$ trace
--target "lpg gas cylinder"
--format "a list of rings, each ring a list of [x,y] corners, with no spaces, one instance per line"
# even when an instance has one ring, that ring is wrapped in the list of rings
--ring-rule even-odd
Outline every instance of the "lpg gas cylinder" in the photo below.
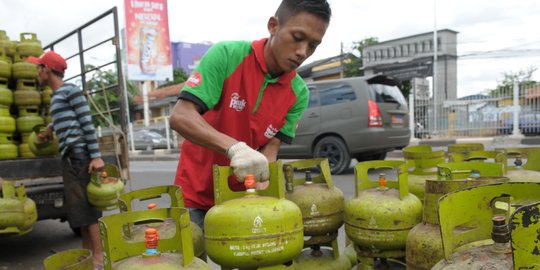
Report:
[[[473,177],[468,177],[464,179],[457,179],[453,177],[451,171],[446,171],[440,174],[439,179],[430,179],[426,180],[426,187],[422,222],[418,224],[409,232],[406,242],[406,257],[407,269],[414,270],[414,269],[429,270],[439,261],[444,257],[438,217],[438,202],[439,198],[448,193],[463,188],[493,183],[508,182],[508,178],[504,177],[485,177],[473,175]],[[491,164],[481,163],[476,166],[477,171],[475,173],[480,171],[485,172],[489,171]],[[443,171],[445,167],[438,167]],[[438,166],[444,166],[443,163]]]
[[[42,117],[33,115],[28,115],[26,116],[19,116],[16,120],[17,131],[20,133],[28,133],[32,132],[34,127],[37,125],[44,125],[44,120]]]
[[[34,90],[18,90],[14,91],[14,101],[15,105],[20,106],[39,106],[41,103],[41,96],[39,92]]]
[[[332,248],[328,247],[314,246],[308,249],[303,250],[299,256],[295,258],[292,265],[292,269],[299,269],[297,270],[306,269],[333,270],[350,270],[353,266],[351,262],[347,256],[343,254],[339,254],[339,250],[336,243]]]
[[[410,146],[403,149],[403,156],[409,168],[408,177],[409,191],[415,195],[421,200],[424,200],[425,183],[426,179],[436,177],[437,171],[437,164],[444,163],[445,161],[445,154],[443,150],[433,151],[431,146],[427,145],[420,145],[416,146]]]
[[[507,177],[509,177],[511,182],[540,182],[540,147],[525,147],[523,148],[499,148],[495,150],[503,151],[506,155],[507,159],[512,160],[513,158],[513,165],[508,165],[506,171]]]
[[[42,45],[41,47],[41,42],[37,39],[37,35],[34,33],[20,33],[20,41],[18,45],[17,46],[17,52],[22,56],[33,56],[37,57],[41,55],[43,52]]]
[[[92,261],[92,251],[88,249],[71,249],[63,251],[54,254],[46,258],[43,262],[44,270],[60,270],[58,269],[67,270],[92,270],[94,269]]]
[[[345,201],[345,232],[356,246],[359,263],[374,266],[374,258],[399,258],[405,255],[405,244],[407,235],[414,226],[422,221],[422,203],[415,195],[408,192],[407,169],[405,162],[399,161],[369,161],[356,164],[355,171],[356,197]],[[386,169],[397,170],[397,180],[386,182],[386,177],[384,173],[380,173],[378,182],[370,180],[368,174],[369,170],[379,170]]]
[[[0,198],[0,234],[17,234],[21,231],[18,228],[22,226],[25,222],[25,215],[24,206],[22,202],[16,197],[15,189],[13,181],[2,181],[2,198]]]
[[[11,62],[10,64],[7,60],[7,57],[4,49],[2,48],[0,48],[0,78],[7,79],[9,79],[11,76],[12,71],[11,70]]]
[[[188,211],[184,208],[176,208],[161,208],[128,212],[106,216],[99,219],[100,229],[102,238],[104,257],[104,267],[108,270],[158,270],[181,269],[211,269],[205,262],[198,258],[193,256],[193,248]],[[173,235],[160,237],[158,231],[154,228],[145,228],[144,244],[127,239],[123,235],[124,227],[130,224],[137,224],[146,223],[158,220],[165,220],[168,219],[173,220],[175,225],[175,232]]]
[[[37,78],[38,74],[37,65],[27,62],[24,58],[19,55],[15,55],[14,57],[13,55],[14,62],[12,65],[12,77],[16,79],[31,79],[35,80]]]
[[[448,151],[447,151],[449,155],[452,153],[458,153],[465,154],[471,151],[483,151],[484,149],[484,145],[480,143],[455,143],[457,144],[452,144],[448,145]],[[454,160],[448,160],[451,162]],[[449,158],[451,158],[450,155]]]
[[[514,265],[514,269],[540,269],[540,251],[540,244],[538,240],[540,237],[540,201],[539,201],[519,207],[513,212],[511,217],[509,226],[511,230],[511,242],[513,254]]]
[[[37,125],[33,127],[33,132],[29,134],[28,139],[28,145],[30,150],[34,155],[39,156],[55,155],[59,153],[59,143],[54,131],[52,140],[45,141],[44,138],[47,127],[44,125]]]
[[[256,190],[252,174],[244,180],[247,190],[243,192],[232,192],[229,186],[228,178],[233,175],[231,166],[214,166],[214,188],[216,205],[209,210],[205,217],[205,246],[210,259],[223,267],[230,268],[256,268],[270,266],[278,266],[290,261],[300,254],[304,244],[302,213],[298,206],[285,198],[284,189],[285,185],[284,181],[281,160],[269,165],[270,177],[268,188],[261,190]]]
[[[158,198],[161,198],[168,195],[170,203],[167,207],[184,207],[182,192],[180,186],[170,185],[164,186],[157,186],[140,189],[124,193],[119,196],[119,204],[120,212],[134,211],[134,205],[135,201],[145,201]],[[162,237],[167,237],[175,234],[175,228],[174,220],[168,220],[168,219],[161,222],[153,221],[152,223],[146,224],[135,224],[132,226],[126,227],[125,235],[133,241],[142,241],[145,229],[151,227],[156,228]],[[190,226],[192,235],[193,249],[197,257],[203,260],[206,260],[206,255],[204,245],[204,237],[202,229],[195,222],[190,222]],[[148,209],[153,209],[157,207],[157,203],[148,203]]]
[[[304,237],[311,236],[307,245],[329,243],[334,239],[324,237],[337,232],[343,223],[344,193],[332,184],[329,164],[327,159],[312,159],[289,162],[284,165],[284,170],[286,182],[286,198],[298,205],[302,213],[304,232]],[[305,178],[299,178],[295,179],[294,173],[295,169],[309,169],[311,168],[320,169],[320,174],[313,178],[311,171],[305,171]]]
[[[51,99],[51,95],[52,97],[53,92],[51,88],[47,86],[42,90],[41,95],[42,103],[47,106],[50,105]]]
[[[93,172],[91,175],[90,181],[87,186],[87,191],[88,201],[98,209],[103,210],[112,210],[118,208],[118,197],[124,190],[124,183],[120,177],[120,173],[117,166],[107,163],[101,172]]]
[[[23,224],[19,227],[20,235],[28,233],[32,231],[33,227],[36,222],[38,217],[37,214],[37,210],[35,202],[27,196],[25,188],[22,184],[16,188],[17,197],[23,205],[25,217]]]
[[[498,216],[492,203],[500,198],[511,198],[512,204],[521,206],[525,202],[540,201],[540,183],[501,183],[499,184],[491,184],[457,190],[443,196],[439,201],[439,220],[444,254],[444,258],[431,269],[513,269],[512,256],[517,256],[512,251],[509,244],[510,237],[506,220],[507,215]]]
[[[5,116],[3,115],[9,115],[9,108],[13,102],[13,95],[12,91],[6,88],[3,88],[1,84],[0,87],[0,108],[1,106],[4,110],[0,115]],[[6,108],[8,110],[7,113],[5,112]]]
[[[3,48],[7,56],[13,56],[16,52],[17,47],[17,43],[13,41],[10,40],[5,31],[6,30],[0,30],[0,50]]]

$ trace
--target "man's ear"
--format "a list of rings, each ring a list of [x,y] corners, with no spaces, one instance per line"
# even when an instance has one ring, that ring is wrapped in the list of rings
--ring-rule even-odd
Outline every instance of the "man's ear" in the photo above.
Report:
[[[275,16],[271,16],[273,17],[270,17],[267,24],[268,30],[271,36],[275,35],[277,32],[279,28],[279,21],[277,17]]]

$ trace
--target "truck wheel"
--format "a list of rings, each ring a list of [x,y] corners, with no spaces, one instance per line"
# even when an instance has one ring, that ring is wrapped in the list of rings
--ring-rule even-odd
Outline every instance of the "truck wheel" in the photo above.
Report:
[[[334,174],[341,174],[350,167],[351,159],[348,149],[346,145],[343,140],[335,136],[329,136],[323,138],[316,143],[314,150],[314,157],[324,157],[328,159],[330,165],[331,173]]]

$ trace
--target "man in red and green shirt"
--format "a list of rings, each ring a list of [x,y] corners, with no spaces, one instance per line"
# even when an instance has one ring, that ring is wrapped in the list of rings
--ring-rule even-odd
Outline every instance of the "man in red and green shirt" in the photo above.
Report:
[[[205,212],[214,205],[212,165],[217,164],[222,166],[231,165],[238,181],[230,181],[229,185],[234,191],[243,189],[242,182],[246,174],[254,174],[258,181],[268,180],[268,162],[275,161],[281,142],[290,143],[294,137],[296,125],[307,106],[309,98],[308,88],[295,70],[313,53],[322,40],[330,21],[331,11],[327,0],[283,0],[276,12],[268,21],[267,25],[270,37],[251,42],[241,41],[222,42],[213,45],[203,57],[185,84],[170,119],[170,126],[186,138],[181,148],[181,156],[176,173],[175,184],[182,187],[185,205],[190,211],[191,218],[202,227]]]

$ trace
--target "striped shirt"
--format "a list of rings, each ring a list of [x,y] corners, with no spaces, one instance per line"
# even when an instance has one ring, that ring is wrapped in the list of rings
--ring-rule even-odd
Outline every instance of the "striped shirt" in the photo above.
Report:
[[[54,92],[51,98],[51,102],[50,113],[53,121],[52,125],[59,140],[60,150],[63,156],[70,151],[78,152],[83,151],[89,153],[91,158],[101,157],[98,144],[94,125],[92,123],[92,119],[89,107],[85,96],[80,88],[73,84],[65,84]]]

